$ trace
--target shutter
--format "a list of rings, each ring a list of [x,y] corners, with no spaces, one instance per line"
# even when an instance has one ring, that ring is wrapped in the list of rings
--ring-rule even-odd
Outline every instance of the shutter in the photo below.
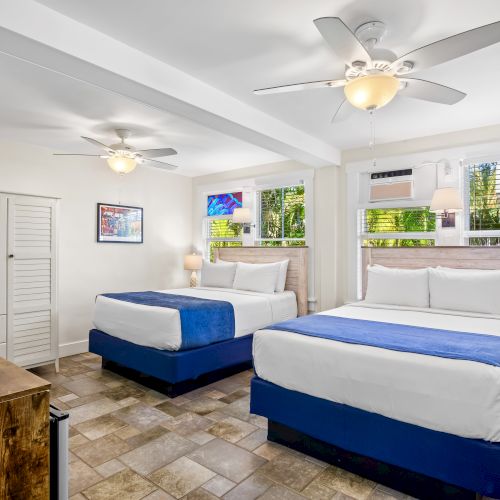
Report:
[[[8,358],[20,366],[26,366],[56,359],[57,353],[56,294],[55,249],[55,200],[21,196],[8,197],[8,254],[13,256],[8,259],[7,354]]]

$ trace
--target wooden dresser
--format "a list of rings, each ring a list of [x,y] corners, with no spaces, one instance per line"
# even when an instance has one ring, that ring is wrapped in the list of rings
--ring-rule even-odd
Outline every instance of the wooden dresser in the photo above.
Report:
[[[5,360],[0,359],[0,499],[14,499],[47,500],[49,496],[49,395],[50,383],[23,369]]]

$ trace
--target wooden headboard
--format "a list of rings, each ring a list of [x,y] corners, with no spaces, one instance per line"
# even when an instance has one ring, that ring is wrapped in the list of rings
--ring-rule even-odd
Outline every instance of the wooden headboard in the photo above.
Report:
[[[215,260],[220,259],[225,261],[253,263],[269,263],[289,259],[286,284],[285,289],[295,292],[297,298],[298,316],[306,315],[308,311],[308,302],[307,247],[223,247],[221,248],[215,248]]]
[[[438,246],[434,247],[395,247],[391,248],[375,247],[363,247],[362,252],[362,267],[363,271],[362,282],[362,296],[365,296],[367,281],[367,266],[376,264],[388,267],[414,269],[440,266],[454,268],[469,269],[500,270],[500,247],[473,247],[465,246],[453,247]]]

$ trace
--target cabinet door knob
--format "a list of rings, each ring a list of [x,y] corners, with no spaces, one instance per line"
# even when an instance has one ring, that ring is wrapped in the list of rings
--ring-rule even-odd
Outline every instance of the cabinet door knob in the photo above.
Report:
[[[10,254],[9,253],[8,258],[14,258],[14,254]]]

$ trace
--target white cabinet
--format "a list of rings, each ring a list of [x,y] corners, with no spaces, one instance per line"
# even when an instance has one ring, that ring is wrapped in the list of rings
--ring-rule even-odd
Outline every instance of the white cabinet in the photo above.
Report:
[[[0,255],[2,264],[0,271],[0,314],[5,315],[6,333],[6,357],[20,366],[33,366],[57,361],[58,355],[57,314],[57,225],[56,200],[47,198],[6,194],[0,194],[0,221],[3,237],[0,241]],[[0,356],[2,348],[2,338],[0,329]]]

